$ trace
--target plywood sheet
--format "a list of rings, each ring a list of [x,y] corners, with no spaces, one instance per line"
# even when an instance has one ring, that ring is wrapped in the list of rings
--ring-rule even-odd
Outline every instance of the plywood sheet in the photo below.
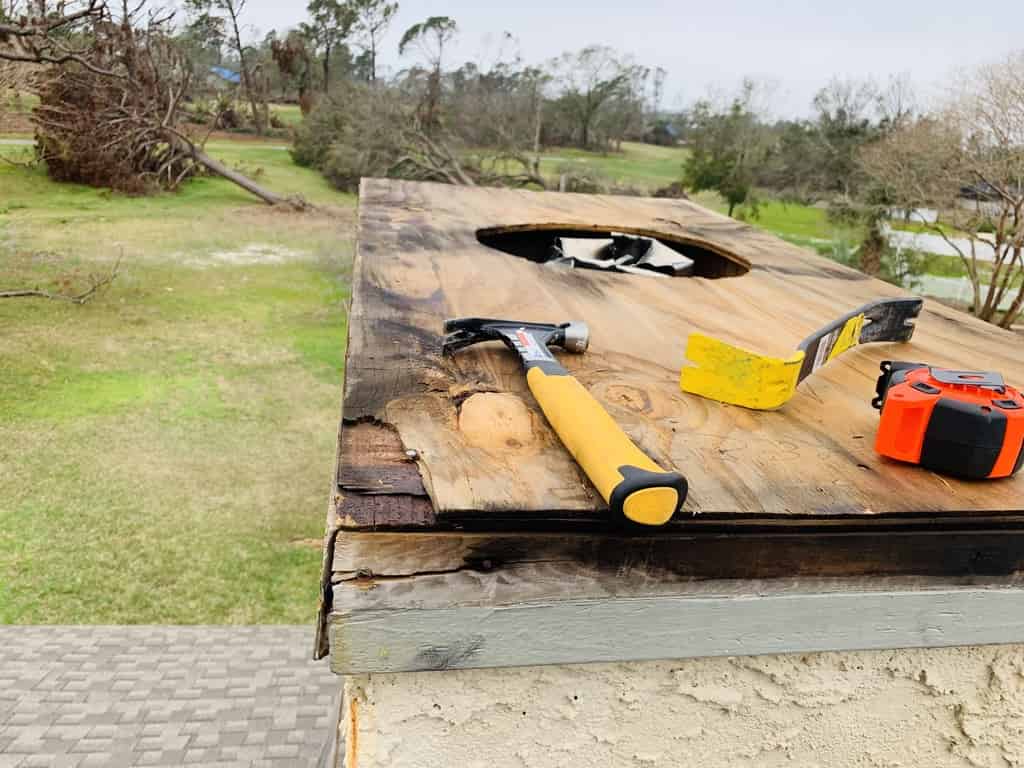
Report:
[[[785,356],[805,336],[851,308],[901,291],[689,202],[484,189],[373,180],[362,187],[344,406],[345,423],[388,433],[388,440],[343,436],[338,472],[337,525],[356,528],[433,526],[449,521],[599,521],[604,505],[548,427],[528,390],[517,359],[500,344],[480,345],[450,360],[440,357],[444,319],[462,316],[490,316],[542,322],[586,320],[593,334],[588,354],[560,357],[649,455],[688,476],[691,492],[679,525],[718,521],[925,519],[971,516],[987,519],[1024,514],[1024,479],[968,484],[877,457],[872,446],[879,415],[869,406],[882,359],[911,359],[957,368],[999,369],[1011,382],[1024,382],[1024,348],[1019,337],[932,302],[926,305],[911,345],[867,345],[843,356],[800,386],[797,396],[779,412],[754,412],[681,393],[677,384],[688,334],[697,331],[767,354]],[[738,277],[665,279],[548,267],[481,245],[476,235],[481,228],[534,226],[642,231],[731,255],[730,272],[750,271]],[[408,515],[389,513],[385,526],[375,522],[390,496]],[[384,484],[368,493],[375,462],[385,471]],[[391,445],[391,458],[380,458],[381,445]]]

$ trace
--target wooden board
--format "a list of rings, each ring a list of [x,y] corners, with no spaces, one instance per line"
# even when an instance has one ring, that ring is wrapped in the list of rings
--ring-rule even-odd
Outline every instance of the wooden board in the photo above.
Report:
[[[695,330],[767,354],[783,356],[808,334],[847,311],[877,297],[901,295],[897,289],[689,202],[527,192],[370,180],[362,185],[354,283],[334,526],[361,529],[472,528],[593,525],[600,523],[603,504],[546,424],[528,391],[516,357],[497,344],[477,346],[450,360],[440,357],[443,321],[456,316],[487,316],[551,322],[584,319],[592,328],[592,345],[587,355],[560,357],[650,456],[683,472],[690,480],[691,494],[677,526],[823,521],[862,523],[869,521],[931,522],[937,518],[1024,518],[1024,477],[989,483],[964,483],[879,458],[872,445],[879,415],[869,406],[882,359],[913,359],[956,368],[1000,370],[1010,382],[1024,382],[1024,355],[1019,337],[932,302],[926,305],[912,345],[867,345],[847,354],[801,385],[796,397],[778,412],[754,412],[683,394],[677,386],[687,335]],[[495,227],[631,231],[650,234],[696,249],[701,274],[742,273],[738,276],[665,279],[552,268],[482,245],[477,232]]]
[[[587,534],[398,534],[343,532],[335,542],[330,567],[333,584],[360,579],[365,588],[383,580],[469,571],[492,574],[537,564],[566,571],[568,580],[574,568],[594,569],[612,579],[624,573],[643,572],[651,581],[845,577],[864,576],[1009,576],[1024,570],[1024,529],[1016,527],[998,530],[922,530],[845,532],[837,530],[706,533],[625,538]]]
[[[803,652],[1014,643],[1024,642],[1024,591],[1019,577],[972,579],[893,578],[695,582],[658,577],[650,580],[642,571],[608,577],[584,568],[574,568],[570,580],[564,571],[542,565],[523,565],[511,572],[488,574],[465,572],[381,581],[373,586],[351,582],[330,619],[331,669],[339,674],[376,673]]]

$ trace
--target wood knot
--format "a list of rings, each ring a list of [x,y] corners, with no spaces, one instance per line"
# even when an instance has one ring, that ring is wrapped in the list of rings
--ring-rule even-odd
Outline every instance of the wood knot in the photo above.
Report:
[[[639,414],[649,414],[653,411],[650,395],[644,390],[630,385],[612,384],[606,388],[605,396],[610,401],[626,409]]]
[[[522,399],[515,395],[504,393],[477,393],[466,399],[462,404],[459,414],[459,429],[468,444],[496,455],[533,450],[537,441],[533,415]]]

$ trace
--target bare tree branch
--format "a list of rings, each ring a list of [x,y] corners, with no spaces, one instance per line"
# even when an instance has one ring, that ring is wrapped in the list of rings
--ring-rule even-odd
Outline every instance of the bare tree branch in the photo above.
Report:
[[[862,151],[861,166],[890,204],[917,213],[927,230],[939,236],[964,262],[972,288],[972,311],[980,318],[1006,327],[1017,317],[1024,301],[1016,285],[1024,279],[1024,221],[1024,52],[979,70],[960,84],[956,96],[937,115],[904,120],[883,139]],[[944,223],[955,227],[959,234],[952,238],[942,223],[926,221],[919,208],[935,209]],[[980,252],[990,256],[991,269],[983,286]],[[1011,294],[1017,296],[1008,313],[1000,309]],[[970,252],[961,243],[966,239]]]
[[[48,300],[63,301],[78,305],[83,305],[89,302],[111,285],[119,274],[121,259],[119,258],[110,271],[104,274],[91,274],[88,279],[88,288],[76,294],[54,293],[36,288],[30,289],[22,289],[0,290],[0,299],[27,298],[40,298]]]

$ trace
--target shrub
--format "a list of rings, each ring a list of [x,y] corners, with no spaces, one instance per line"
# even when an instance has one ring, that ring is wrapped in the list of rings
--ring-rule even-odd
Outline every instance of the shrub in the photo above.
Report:
[[[597,169],[578,163],[558,165],[557,172],[559,176],[559,190],[567,192],[598,194],[605,194],[610,192],[612,188],[612,182],[607,176]]]
[[[292,156],[297,164],[319,169],[333,185],[344,191],[357,191],[360,178],[365,176],[423,178],[408,170],[400,168],[402,159],[410,154],[411,150],[402,127],[408,124],[409,118],[389,91],[351,83],[347,83],[324,98],[296,130]]]
[[[847,197],[839,197],[829,202],[826,214],[829,221],[835,225],[850,227],[855,226],[861,223],[864,212],[862,208],[854,203]]]
[[[295,162],[302,166],[316,168],[322,167],[332,145],[341,139],[350,120],[350,116],[345,107],[345,99],[343,94],[337,90],[328,97],[323,99],[320,103],[302,122],[295,130],[295,135],[291,153]]]

